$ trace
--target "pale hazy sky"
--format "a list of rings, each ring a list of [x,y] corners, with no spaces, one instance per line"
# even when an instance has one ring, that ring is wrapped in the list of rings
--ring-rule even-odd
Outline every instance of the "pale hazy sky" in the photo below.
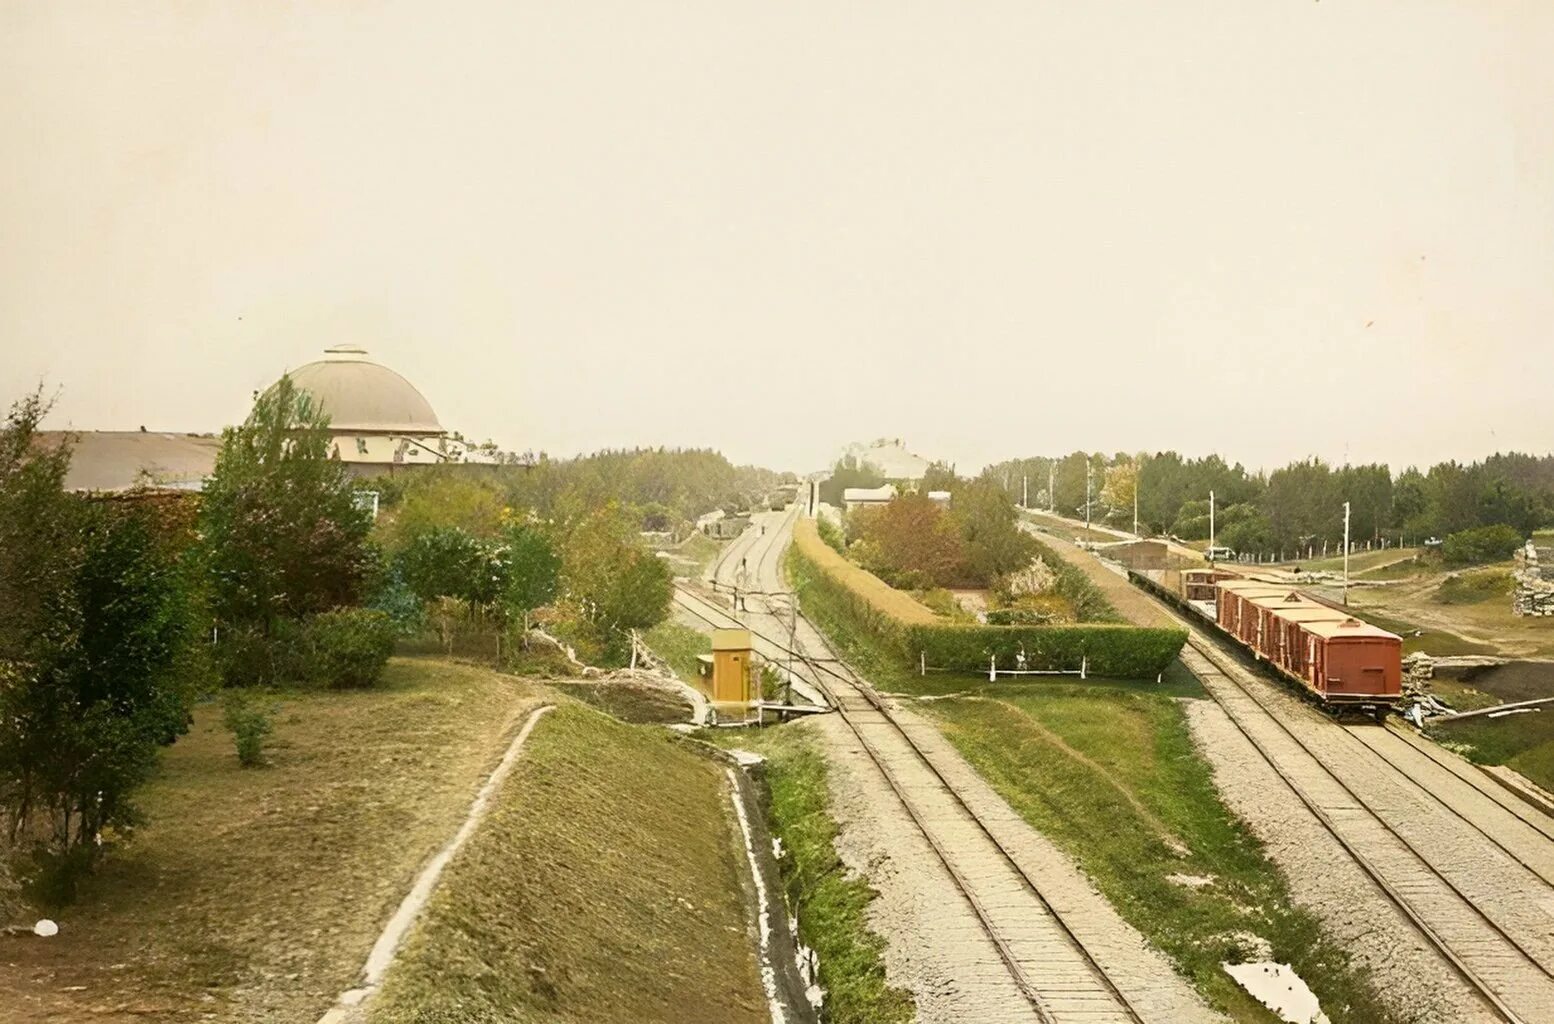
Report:
[[[465,3],[4,0],[0,17],[0,391],[7,401],[41,381],[61,389],[56,426],[209,430],[242,417],[252,391],[331,344],[356,342],[419,385],[449,428],[555,454],[638,444],[708,445],[774,468],[813,469],[848,441],[888,435],[968,469],[1005,457],[1084,448],[1216,450],[1258,466],[1306,455],[1408,463],[1554,445],[1554,4],[1546,0],[1132,0],[1128,2],[641,2]]]

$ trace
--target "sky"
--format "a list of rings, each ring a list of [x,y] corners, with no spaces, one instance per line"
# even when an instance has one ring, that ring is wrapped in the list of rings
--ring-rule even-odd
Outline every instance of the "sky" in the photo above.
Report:
[[[890,436],[968,472],[991,460],[1073,450],[1218,452],[1256,468],[1309,456],[1404,466],[1554,444],[1554,5],[1544,0],[1158,0],[974,2],[514,2],[7,0],[0,20],[0,401],[42,386],[58,395],[51,426],[210,431],[243,418],[254,391],[334,344],[358,344],[417,384],[450,430],[552,455],[639,445],[715,446],[736,462],[807,471],[829,463],[846,442]]]

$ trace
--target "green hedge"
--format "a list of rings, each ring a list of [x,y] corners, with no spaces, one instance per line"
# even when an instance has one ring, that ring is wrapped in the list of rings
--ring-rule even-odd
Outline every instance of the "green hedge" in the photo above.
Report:
[[[1039,670],[1073,670],[1087,662],[1088,673],[1115,678],[1148,678],[1158,675],[1174,660],[1187,639],[1184,630],[1106,624],[1002,626],[998,625],[950,625],[909,627],[904,638],[908,660],[915,662],[920,652],[930,667],[984,672],[989,666],[989,658],[996,656],[1000,669],[1013,670],[1018,652],[1024,650],[1028,668]]]
[[[1023,648],[1029,670],[1077,670],[1087,658],[1090,673],[1117,678],[1151,678],[1160,674],[1175,659],[1186,640],[1186,631],[1110,624],[997,626],[957,624],[952,622],[906,624],[884,613],[877,603],[851,590],[841,578],[828,572],[800,544],[794,544],[792,557],[802,572],[805,590],[814,592],[855,627],[874,636],[905,663],[915,668],[921,655],[932,668],[985,672],[993,655],[1001,668],[1013,670],[1017,653]]]

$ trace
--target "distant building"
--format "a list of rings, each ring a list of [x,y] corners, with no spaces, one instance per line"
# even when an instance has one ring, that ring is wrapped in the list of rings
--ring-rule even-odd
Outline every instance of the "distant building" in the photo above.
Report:
[[[843,494],[844,509],[849,510],[860,507],[885,505],[897,496],[896,488],[889,483],[876,488],[845,488]]]
[[[39,434],[41,443],[55,445],[69,438],[74,440],[72,458],[64,483],[66,490],[110,493],[142,488],[199,491],[214,467],[221,439],[212,435],[138,431],[46,431]]]
[[[927,492],[927,497],[938,505],[947,507],[951,502],[952,495],[950,491],[942,490],[934,490]]]
[[[855,443],[845,447],[843,457],[851,456],[861,463],[866,462],[876,467],[887,480],[911,483],[920,482],[932,464],[929,460],[908,451],[900,439],[879,439],[867,444]]]
[[[325,358],[305,365],[288,374],[296,386],[310,395],[330,417],[331,455],[347,465],[352,476],[367,477],[393,473],[407,467],[455,463],[494,463],[498,458],[446,432],[425,397],[402,375],[367,359],[365,350],[352,345],[325,349]],[[41,431],[41,442],[55,445],[72,436],[76,442],[65,486],[75,491],[116,492],[145,488],[199,491],[214,468],[221,437],[211,434],[139,431]]]
[[[448,435],[426,398],[404,376],[368,359],[364,348],[344,345],[325,349],[325,359],[306,364],[288,375],[299,390],[307,392],[330,417],[329,431],[333,435],[332,456],[347,464],[354,476],[386,475],[410,466],[473,461],[468,445]]]

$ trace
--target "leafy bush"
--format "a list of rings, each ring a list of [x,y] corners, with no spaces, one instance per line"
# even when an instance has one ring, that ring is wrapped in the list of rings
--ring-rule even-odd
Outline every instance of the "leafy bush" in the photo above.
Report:
[[[1515,551],[1524,544],[1521,532],[1507,525],[1499,524],[1474,528],[1451,534],[1445,538],[1442,547],[1443,558],[1448,565],[1472,565],[1501,561],[1511,558]]]
[[[1492,569],[1460,573],[1448,577],[1439,585],[1434,596],[1435,601],[1445,604],[1472,604],[1510,596],[1515,588],[1514,578],[1509,571]]]
[[[218,629],[213,655],[217,675],[225,687],[253,687],[274,686],[296,681],[306,676],[309,658],[306,633],[303,624],[291,619],[280,619],[274,623],[272,631],[267,635],[258,625],[238,625]]]
[[[845,554],[846,546],[842,531],[828,519],[823,517],[814,521],[820,539],[839,554]]]
[[[416,635],[426,626],[426,605],[405,580],[397,564],[387,568],[376,581],[366,607],[386,613],[393,622],[400,638],[406,638]]]
[[[273,730],[273,709],[241,692],[235,692],[228,695],[224,709],[224,723],[227,729],[233,733],[239,764],[244,767],[257,767],[263,763],[263,751],[264,741]]]
[[[394,648],[396,629],[392,619],[384,612],[360,608],[348,608],[317,614],[306,622],[304,631],[305,677],[312,681],[335,689],[371,687],[377,683],[384,667]]]

